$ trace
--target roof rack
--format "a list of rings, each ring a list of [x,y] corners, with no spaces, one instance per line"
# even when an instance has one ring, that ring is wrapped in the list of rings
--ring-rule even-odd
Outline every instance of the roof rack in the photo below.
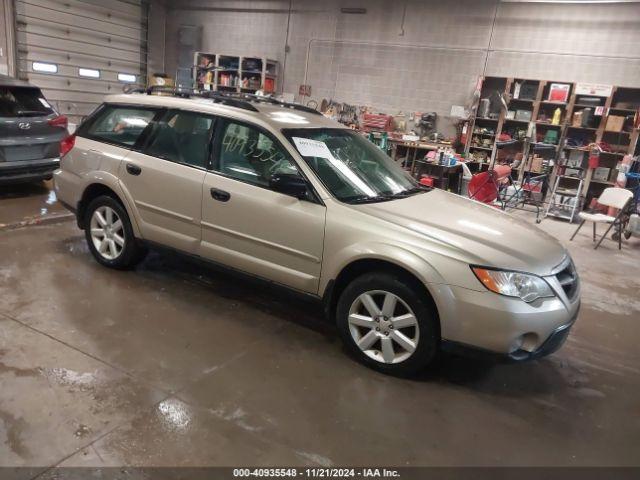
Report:
[[[217,103],[250,111],[256,112],[260,111],[257,108],[247,101],[242,100],[230,97],[222,96],[215,92],[203,91],[181,87],[172,87],[155,85],[147,88],[124,88],[124,94],[134,94],[134,93],[150,95],[157,94],[167,94],[175,97],[186,98],[201,98],[210,99],[213,103]]]
[[[217,103],[228,106],[239,108],[246,110],[256,112],[260,112],[257,108],[247,101],[236,98],[219,95],[217,92],[206,91],[202,91],[194,90],[197,92],[194,96],[196,97],[208,99],[215,103]]]
[[[251,102],[262,103],[266,103],[305,112],[318,115],[322,115],[322,113],[310,107],[294,103],[281,101],[271,96],[264,96],[246,93],[224,92],[211,92],[211,94],[222,97],[235,98]]]
[[[270,96],[262,96],[253,94],[229,92],[206,91],[190,88],[161,86],[157,85],[146,88],[125,88],[125,93],[138,93],[150,95],[155,94],[169,94],[173,96],[184,98],[204,98],[212,100],[212,102],[256,112],[260,111],[250,103],[265,103],[304,112],[319,115],[323,114],[310,107],[278,100]]]

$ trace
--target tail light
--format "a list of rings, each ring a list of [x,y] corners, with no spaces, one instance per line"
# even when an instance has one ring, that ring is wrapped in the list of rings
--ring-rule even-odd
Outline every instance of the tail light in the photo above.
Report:
[[[60,115],[48,121],[48,124],[51,126],[58,127],[66,129],[68,126],[68,119],[65,115]]]
[[[60,156],[62,157],[64,156],[71,151],[75,144],[76,135],[74,134],[75,135],[70,135],[61,140],[60,145]]]

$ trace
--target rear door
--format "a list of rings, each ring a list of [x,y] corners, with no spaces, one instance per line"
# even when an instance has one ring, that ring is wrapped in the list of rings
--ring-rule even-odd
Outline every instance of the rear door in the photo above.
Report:
[[[60,142],[66,134],[66,124],[56,125],[54,121],[58,116],[52,107],[46,100],[38,88],[18,86],[0,86],[0,161],[3,167],[15,166],[19,167],[22,162],[27,162],[58,159]]]
[[[119,177],[125,189],[133,200],[137,211],[140,230],[145,239],[191,253],[196,253],[201,239],[201,220],[202,186],[206,172],[215,120],[212,116],[196,112],[169,110],[154,121],[148,139],[142,147],[131,152],[120,165]]]
[[[311,194],[303,200],[274,191],[269,186],[269,178],[278,173],[300,174],[295,162],[275,137],[257,126],[229,120],[220,120],[212,164],[212,171],[206,174],[202,192],[202,232],[201,255],[227,265],[312,294],[317,292],[322,260],[326,207]]]

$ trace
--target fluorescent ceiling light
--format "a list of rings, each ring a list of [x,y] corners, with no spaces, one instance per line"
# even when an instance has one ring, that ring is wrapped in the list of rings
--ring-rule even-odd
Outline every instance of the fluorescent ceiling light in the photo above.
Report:
[[[57,73],[58,71],[58,66],[55,64],[40,62],[33,62],[32,65],[33,70],[38,72],[51,73]]]
[[[100,72],[99,70],[83,68],[79,68],[78,72],[79,76],[83,77],[94,78],[100,78]]]
[[[136,82],[136,75],[123,73],[118,73],[118,77],[117,75],[119,81],[128,83],[132,83]]]

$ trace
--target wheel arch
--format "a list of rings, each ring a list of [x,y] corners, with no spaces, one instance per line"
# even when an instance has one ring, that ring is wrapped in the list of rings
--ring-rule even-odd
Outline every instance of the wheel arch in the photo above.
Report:
[[[135,218],[132,214],[131,210],[128,205],[123,194],[119,192],[119,188],[115,185],[110,185],[103,182],[94,180],[87,185],[84,190],[78,203],[76,215],[79,229],[85,229],[84,220],[86,209],[92,200],[102,195],[106,195],[111,197],[115,200],[120,203],[127,213],[135,236],[139,238],[139,230]]]
[[[403,266],[389,259],[369,257],[354,260],[343,267],[334,279],[330,280],[325,289],[323,296],[323,302],[325,314],[329,320],[334,321],[338,300],[346,287],[356,278],[367,273],[378,272],[390,273],[400,277],[420,291],[431,305],[433,309],[438,327],[438,336],[440,333],[440,318],[437,305],[434,296],[425,283],[415,273]]]

